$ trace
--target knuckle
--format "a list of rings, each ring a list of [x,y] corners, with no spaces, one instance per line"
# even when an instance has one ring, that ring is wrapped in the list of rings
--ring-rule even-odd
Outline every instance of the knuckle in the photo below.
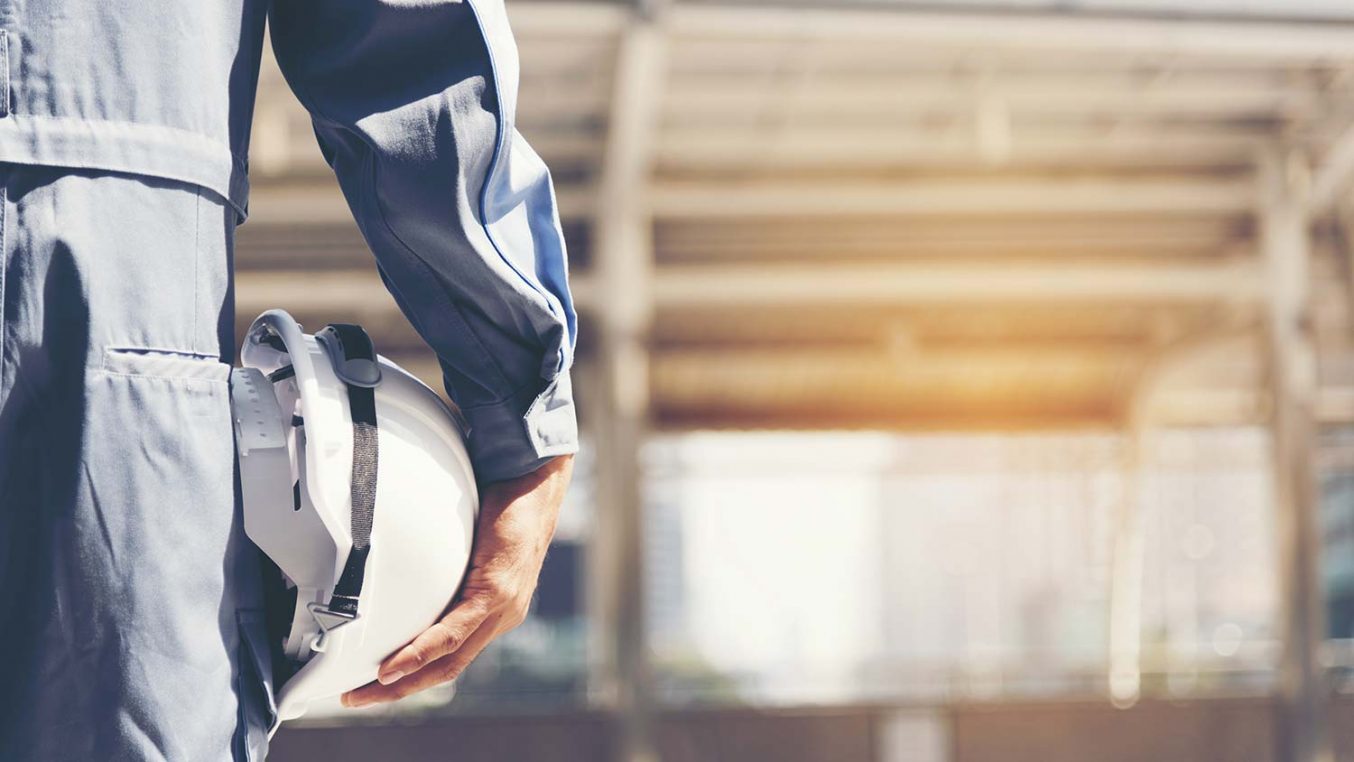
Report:
[[[449,626],[444,622],[439,621],[430,628],[434,631],[434,637],[428,648],[424,649],[422,664],[434,659],[454,644],[455,634],[454,628]]]
[[[446,647],[442,653],[446,654],[454,652],[460,648],[470,634],[470,630],[465,626],[454,628],[448,628],[449,632],[446,642]]]
[[[430,627],[427,638],[411,645],[412,660],[416,667],[422,667],[437,658],[449,648],[453,647],[454,633],[444,622],[437,622]]]
[[[481,568],[477,570],[473,578],[467,580],[465,588],[469,597],[481,597],[493,594],[502,576],[500,571],[496,569]]]
[[[490,579],[480,579],[473,587],[467,586],[463,593],[461,607],[475,609],[481,608],[495,597],[497,590],[494,582]]]
[[[478,619],[487,615],[499,606],[501,602],[503,594],[501,588],[497,586],[493,586],[485,589],[475,602],[473,610]]]
[[[460,646],[480,624],[492,609],[492,603],[486,599],[479,598],[466,601],[459,610],[457,619],[453,622],[449,622],[447,626],[450,634],[449,639],[453,644],[448,650],[454,650]]]
[[[510,575],[505,574],[499,577],[494,580],[494,588],[496,595],[500,601],[511,598],[516,594],[517,586],[516,580]]]
[[[493,577],[489,581],[487,587],[487,598],[492,608],[499,608],[516,597],[517,593],[517,584],[511,577],[505,575]]]
[[[410,646],[410,657],[412,664],[415,668],[421,667],[429,661],[431,657],[430,649],[426,646],[421,644],[415,644]]]

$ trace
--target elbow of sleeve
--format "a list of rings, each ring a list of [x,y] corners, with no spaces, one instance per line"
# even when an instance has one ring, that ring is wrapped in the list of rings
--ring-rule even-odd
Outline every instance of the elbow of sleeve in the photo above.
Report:
[[[543,388],[531,386],[499,403],[461,410],[469,427],[468,450],[479,482],[485,484],[517,477],[535,470],[554,457],[578,452],[578,429],[569,370],[565,369]]]

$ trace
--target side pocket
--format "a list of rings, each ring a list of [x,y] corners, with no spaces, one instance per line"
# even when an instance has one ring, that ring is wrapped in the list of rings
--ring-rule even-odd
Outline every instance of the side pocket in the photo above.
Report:
[[[110,348],[104,350],[102,370],[109,374],[172,379],[194,379],[227,382],[229,377],[230,365],[221,362],[216,355],[207,355],[184,351],[144,348]]]
[[[244,608],[236,613],[240,639],[236,685],[239,712],[234,746],[236,762],[263,762],[267,753],[269,735],[277,721],[277,714],[273,688],[271,653],[268,647],[264,611]]]

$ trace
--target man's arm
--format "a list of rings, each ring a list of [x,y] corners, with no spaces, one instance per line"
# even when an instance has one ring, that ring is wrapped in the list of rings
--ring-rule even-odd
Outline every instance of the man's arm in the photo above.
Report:
[[[316,135],[392,296],[441,361],[447,389],[471,425],[467,444],[481,484],[529,474],[552,458],[577,451],[577,433],[569,374],[576,322],[567,284],[566,255],[548,170],[513,127],[518,61],[501,0],[393,4],[368,0],[276,0],[270,18],[276,57],[294,92],[311,113]]]
[[[382,279],[410,321],[439,357],[447,389],[469,422],[468,447],[481,488],[481,508],[472,560],[460,598],[443,619],[383,665],[380,680],[344,696],[350,706],[393,700],[455,677],[493,638],[523,621],[571,474],[577,431],[569,374],[576,322],[567,284],[566,254],[547,168],[513,128],[518,61],[501,0],[396,4],[365,0],[275,0],[270,17],[274,49],[285,76],[311,114],[319,144],[377,261]]]

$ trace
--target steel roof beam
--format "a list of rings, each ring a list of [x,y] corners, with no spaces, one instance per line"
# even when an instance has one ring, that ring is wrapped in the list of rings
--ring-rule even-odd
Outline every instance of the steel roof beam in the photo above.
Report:
[[[815,40],[887,40],[903,45],[912,42],[934,46],[969,47],[980,50],[1065,50],[1098,53],[1131,52],[1228,57],[1263,58],[1284,61],[1314,61],[1350,58],[1354,47],[1354,23],[1312,22],[1235,21],[1117,16],[1084,16],[1062,13],[1002,13],[918,11],[903,9],[852,9],[681,4],[672,9],[673,32],[680,35],[758,39],[794,38],[806,43]]]
[[[655,215],[661,219],[753,217],[846,217],[872,215],[1175,213],[1185,212],[1244,213],[1251,211],[1255,189],[1245,178],[1185,176],[1160,178],[1033,179],[1023,180],[917,180],[882,182],[827,180],[815,182],[659,180],[651,192]]]
[[[1167,304],[1210,303],[1253,303],[1261,297],[1262,275],[1255,260],[1240,259],[1214,263],[1174,263],[1094,264],[1048,263],[1011,265],[901,263],[873,265],[844,265],[827,268],[811,265],[687,265],[656,268],[651,289],[657,310],[686,310],[731,306],[755,309],[789,305],[803,307],[984,304],[1045,304],[1053,302]],[[373,270],[309,271],[245,271],[237,274],[238,311],[247,314],[284,301],[297,311],[319,310],[336,305],[368,304],[370,310],[395,311]],[[600,282],[590,274],[576,274],[571,281],[576,302],[584,309],[610,308]],[[304,282],[307,288],[297,292],[295,285]]]

